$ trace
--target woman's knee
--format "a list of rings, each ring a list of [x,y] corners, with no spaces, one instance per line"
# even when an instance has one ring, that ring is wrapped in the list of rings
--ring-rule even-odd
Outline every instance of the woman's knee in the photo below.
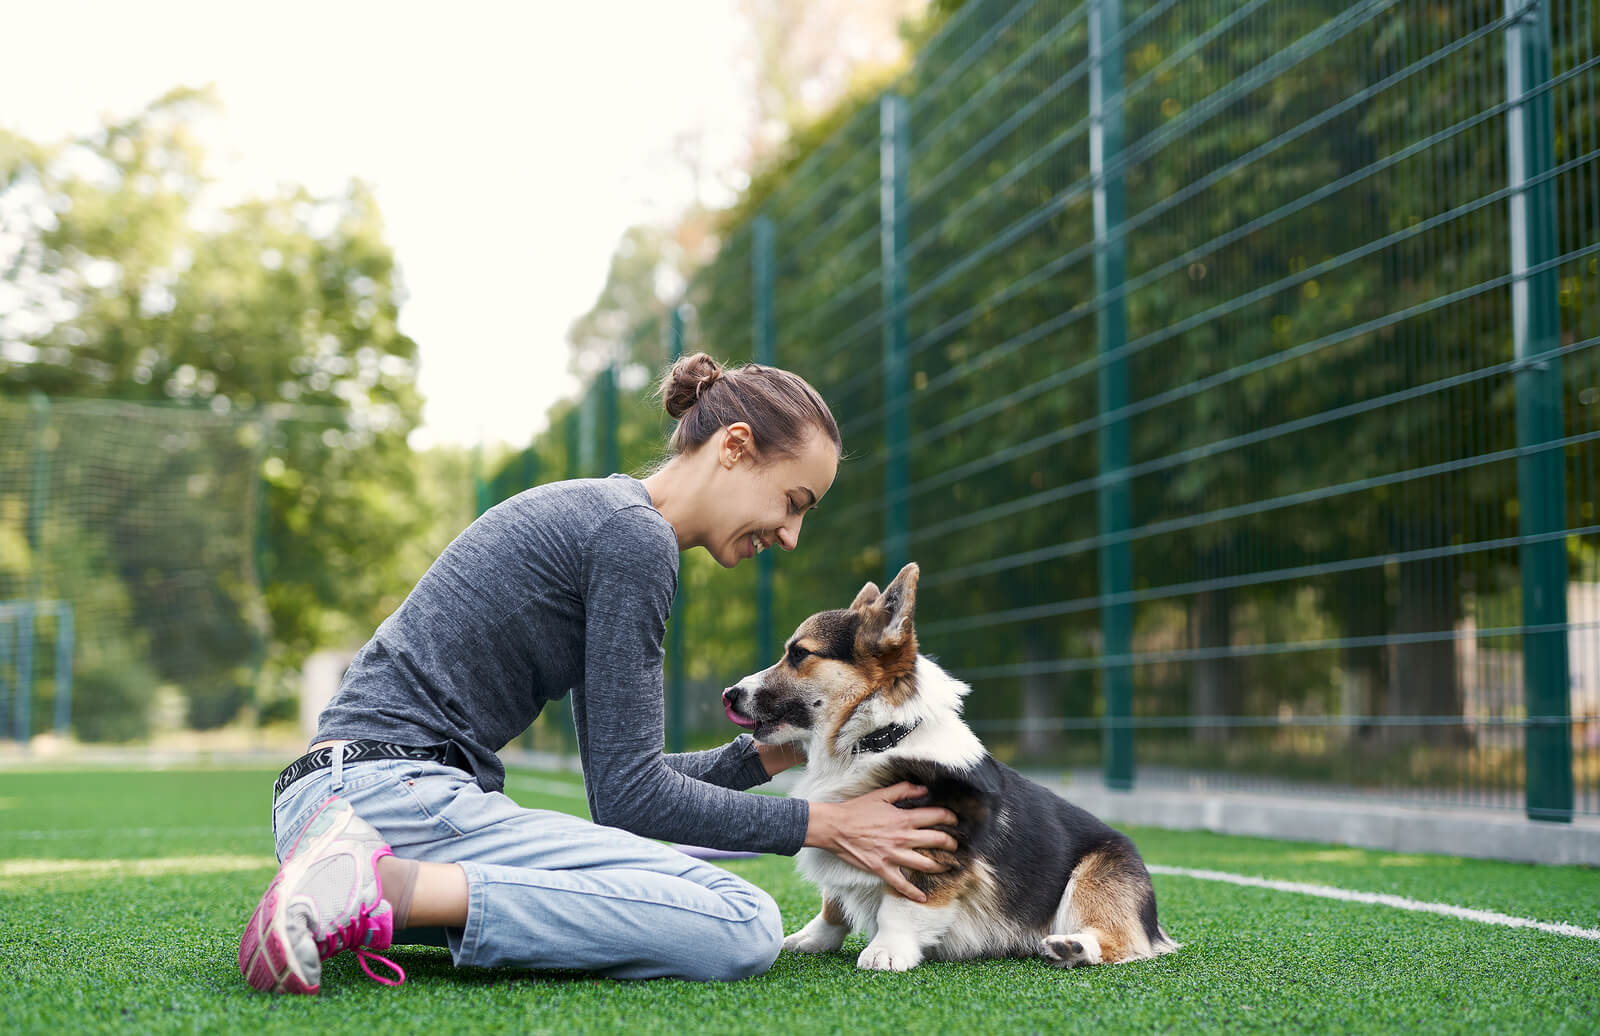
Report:
[[[744,920],[726,922],[718,947],[709,951],[706,946],[694,947],[696,963],[705,969],[704,978],[719,981],[733,981],[762,974],[769,970],[779,954],[784,936],[781,914],[773,898],[761,889],[747,885],[743,894],[755,908]]]

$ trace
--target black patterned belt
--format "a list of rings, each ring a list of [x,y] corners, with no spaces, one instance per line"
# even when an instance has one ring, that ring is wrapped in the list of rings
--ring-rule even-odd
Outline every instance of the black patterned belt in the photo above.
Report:
[[[375,759],[404,759],[457,764],[452,761],[458,759],[461,752],[449,743],[423,747],[405,746],[370,740],[353,740],[344,744],[342,750],[342,764]],[[311,773],[331,767],[334,748],[326,747],[309,752],[293,762],[280,773],[274,785],[273,801],[294,782]]]

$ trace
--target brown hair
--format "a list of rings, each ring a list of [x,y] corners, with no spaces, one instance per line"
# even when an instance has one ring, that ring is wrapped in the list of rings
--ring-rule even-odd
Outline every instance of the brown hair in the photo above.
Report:
[[[750,425],[757,454],[764,458],[797,455],[814,428],[821,431],[842,451],[842,440],[836,423],[824,399],[802,377],[778,368],[756,364],[725,368],[703,351],[677,360],[661,381],[658,391],[669,415],[679,422],[669,441],[669,457],[689,452],[706,442],[717,430],[740,421]]]

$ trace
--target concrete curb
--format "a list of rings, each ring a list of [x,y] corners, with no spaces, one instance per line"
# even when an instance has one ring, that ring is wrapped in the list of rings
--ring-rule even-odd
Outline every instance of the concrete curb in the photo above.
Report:
[[[1158,789],[1121,792],[1084,784],[1044,780],[1045,786],[1110,823],[1326,843],[1397,852],[1442,854],[1519,862],[1600,867],[1600,820],[1583,817],[1570,824],[1539,822],[1497,810],[1413,807],[1342,800]]]
[[[1068,781],[1052,775],[1030,772],[1025,775],[1113,825],[1133,825],[1349,846],[1393,852],[1441,854],[1527,863],[1600,867],[1600,817],[1582,817],[1569,824],[1537,822],[1507,810],[1420,806],[1293,794],[1276,795],[1156,788],[1117,792],[1086,780]],[[797,781],[797,771],[782,773],[765,788],[787,792]]]

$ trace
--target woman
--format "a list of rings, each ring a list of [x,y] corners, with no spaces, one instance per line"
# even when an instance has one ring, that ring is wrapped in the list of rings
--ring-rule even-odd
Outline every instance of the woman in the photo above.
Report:
[[[699,545],[729,569],[772,545],[795,550],[804,518],[833,484],[841,447],[837,426],[821,396],[794,373],[756,365],[726,370],[701,353],[678,361],[661,385],[668,413],[678,421],[664,466],[642,481],[622,475],[538,486],[486,512],[450,545],[354,660],[321,718],[311,751],[284,771],[275,787],[274,834],[281,866],[240,942],[240,966],[252,987],[315,993],[325,958],[352,948],[369,976],[371,959],[401,970],[376,954],[406,927],[444,926],[456,965],[581,969],[620,978],[734,979],[764,972],[776,957],[784,934],[772,897],[735,876],[652,840],[790,854],[804,845],[824,848],[922,900],[900,869],[939,870],[918,848],[955,848],[954,838],[932,826],[956,822],[948,810],[894,805],[925,790],[905,784],[840,804],[745,793],[801,758],[741,736],[719,750],[664,756],[663,634],[676,585],[679,552]],[[568,688],[593,823],[552,812],[522,809],[501,793],[505,773],[495,754]]]

